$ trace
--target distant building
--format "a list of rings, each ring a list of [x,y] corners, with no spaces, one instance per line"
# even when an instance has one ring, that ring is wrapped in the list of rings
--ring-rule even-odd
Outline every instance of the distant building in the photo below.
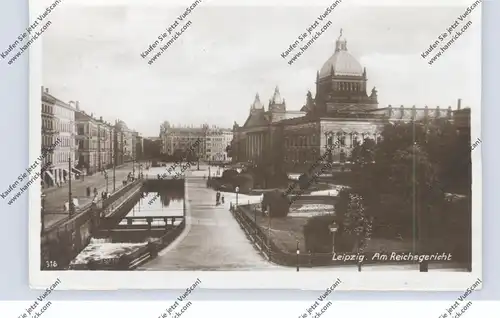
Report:
[[[230,145],[233,135],[232,130],[215,126],[202,125],[197,127],[187,126],[176,127],[172,126],[167,122],[163,122],[160,129],[161,149],[162,154],[171,156],[177,153],[183,153],[190,150],[194,152],[200,159],[208,161],[215,161],[222,162],[231,160],[228,155],[226,148]]]
[[[208,124],[197,127],[184,126],[178,127],[171,126],[168,122],[164,122],[160,128],[160,136],[162,143],[161,150],[162,154],[171,156],[177,153],[185,153],[189,151],[193,152],[199,158],[206,158],[206,138],[209,132]]]
[[[100,144],[99,135],[99,128],[101,123],[95,118],[92,113],[90,115],[82,111],[76,111],[77,135],[76,134],[77,149],[77,155],[78,161],[77,168],[86,171],[87,174],[91,175],[98,171],[101,163],[99,159],[99,148]],[[80,109],[77,101],[77,109]]]
[[[224,162],[231,161],[231,159],[228,155],[227,148],[230,144],[233,136],[232,130],[220,128],[214,126],[209,128],[207,133],[206,140],[206,148],[205,155],[204,159],[208,161],[215,162]]]
[[[122,164],[128,162],[132,162],[134,158],[135,148],[135,142],[134,131],[129,128],[122,120],[117,120],[115,124],[115,128],[117,136],[117,152],[118,164]]]
[[[98,164],[98,170],[102,171],[100,170],[111,168],[113,165],[113,155],[114,137],[115,135],[114,130],[114,126],[110,123],[103,120],[102,116],[97,120],[98,134],[97,156]]]

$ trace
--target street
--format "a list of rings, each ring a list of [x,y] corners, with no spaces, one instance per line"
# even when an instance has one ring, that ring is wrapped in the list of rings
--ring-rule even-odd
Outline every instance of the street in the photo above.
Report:
[[[229,211],[229,203],[215,207],[215,193],[212,189],[206,188],[206,181],[202,177],[188,176],[186,189],[187,221],[186,228],[179,238],[159,254],[157,258],[146,264],[140,269],[145,270],[252,270],[262,269],[266,270],[279,269],[280,267],[267,262],[265,258],[259,254],[249,241],[236,221]]]
[[[68,201],[69,185],[66,183],[59,188],[53,187],[42,191],[46,195],[44,205],[44,214],[45,228],[49,228],[51,225],[68,216],[68,212],[64,212],[64,203]],[[85,176],[83,181],[72,179],[72,197],[78,199],[79,206],[82,207],[91,202],[93,197],[93,194],[89,197],[86,196],[86,188],[90,187],[93,192],[96,187],[100,195],[102,191],[106,191],[106,180],[103,174],[97,173],[91,176]],[[126,179],[128,173],[132,172],[132,163],[128,163],[115,169],[115,180],[116,192],[123,186],[122,181]],[[113,191],[113,169],[108,169],[108,190],[111,194]],[[135,171],[137,177],[138,169],[138,164],[135,164]]]

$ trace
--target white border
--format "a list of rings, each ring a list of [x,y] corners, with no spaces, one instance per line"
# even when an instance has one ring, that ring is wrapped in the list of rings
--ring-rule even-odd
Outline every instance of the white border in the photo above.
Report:
[[[322,318],[343,317],[355,317],[390,318],[403,317],[407,318],[438,317],[442,314],[446,313],[455,300],[441,301],[337,301],[334,292],[321,305],[329,300],[333,303],[321,316]],[[150,318],[159,317],[175,302],[169,298],[162,301],[52,301],[51,305],[43,314],[43,318],[59,318],[63,317],[82,318],[93,317]],[[258,317],[298,317],[311,307],[314,300],[304,301],[206,301],[192,300],[192,305],[182,314],[182,318],[189,318],[210,317],[208,313],[223,317],[253,318]],[[472,305],[461,315],[468,318],[485,317],[493,317],[492,313],[500,312],[500,302],[471,300]],[[30,301],[12,301],[10,302],[0,302],[0,316],[5,317],[17,317],[34,303]],[[455,316],[469,300],[464,300],[447,318]],[[185,304],[179,304],[178,309]],[[41,305],[36,310],[40,311]]]
[[[220,271],[216,272],[200,271],[135,271],[131,272],[91,271],[40,271],[40,183],[35,181],[29,189],[29,199],[29,265],[30,287],[44,290],[60,277],[62,283],[56,289],[110,290],[123,289],[184,289],[192,285],[198,277],[202,282],[199,288],[208,289],[280,289],[323,290],[332,284],[326,279],[324,270],[295,272],[295,268],[285,268],[281,271]],[[482,276],[482,176],[481,151],[480,146],[472,154],[473,167],[472,200],[473,213],[472,218],[472,264],[473,272],[449,272],[431,271],[424,273],[408,271],[384,272],[380,271],[366,272],[337,272],[333,268],[331,277],[333,282],[338,276],[343,282],[337,290],[370,290],[387,291],[391,290],[446,291],[463,291]],[[40,155],[41,129],[40,107],[42,79],[42,36],[32,44],[29,51],[30,71],[30,113],[29,117],[30,137],[29,161],[33,162]],[[52,1],[30,0],[30,22]],[[471,116],[471,136],[474,141],[480,135],[480,111],[474,111]],[[64,0],[59,6],[70,5],[81,0]],[[450,5],[450,1],[433,1],[433,5]],[[402,1],[382,1],[377,4],[402,3]],[[319,5],[329,4],[334,1],[318,1]],[[191,0],[179,1],[175,2],[190,5]],[[467,6],[475,1],[459,1]],[[130,3],[134,0],[121,0],[120,3]],[[270,2],[284,4],[284,1],[274,0]],[[406,5],[415,3],[415,1],[404,1]],[[302,4],[311,5],[309,1],[300,1]],[[475,19],[481,19],[481,13],[477,13]],[[477,90],[481,88],[481,79],[479,79]],[[218,5],[228,3],[214,1]],[[475,11],[482,10],[480,5]],[[300,2],[294,1],[294,6]],[[99,3],[108,3],[106,0]],[[188,225],[185,231],[190,230]],[[99,1],[93,0],[92,4]]]

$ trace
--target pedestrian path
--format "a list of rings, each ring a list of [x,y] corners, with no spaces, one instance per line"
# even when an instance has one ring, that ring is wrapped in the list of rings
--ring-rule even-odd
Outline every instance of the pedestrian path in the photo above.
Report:
[[[68,212],[65,210],[64,205],[69,199],[69,184],[65,183],[64,185],[58,188],[50,188],[43,191],[45,195],[44,206],[44,216],[45,228],[48,228],[68,216]],[[108,181],[106,186],[106,181],[104,174],[98,173],[91,176],[87,176],[81,180],[72,180],[72,188],[71,186],[72,197],[77,199],[80,207],[83,207],[91,203],[93,199],[93,192],[89,198],[86,192],[87,187],[91,188],[92,193],[95,187],[99,194],[107,190],[108,188],[108,192],[113,192],[113,173],[112,169],[108,169]],[[115,170],[115,189],[117,191],[123,187],[122,181],[126,180],[128,173],[132,172],[132,163],[121,166]]]

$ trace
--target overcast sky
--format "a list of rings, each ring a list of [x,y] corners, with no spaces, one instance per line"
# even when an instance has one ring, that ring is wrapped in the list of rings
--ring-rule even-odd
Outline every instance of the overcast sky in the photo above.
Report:
[[[43,85],[49,88],[53,95],[65,101],[79,100],[81,109],[110,121],[120,118],[144,136],[158,136],[160,123],[166,120],[173,124],[201,124],[205,122],[230,128],[234,121],[243,124],[248,115],[249,108],[257,91],[266,105],[277,84],[286,101],[288,110],[299,110],[304,103],[307,90],[315,91],[316,72],[334,52],[334,43],[342,27],[349,51],[367,68],[369,93],[373,86],[377,87],[380,107],[405,105],[455,107],[457,98],[462,98],[464,106],[480,109],[480,12],[472,16],[472,25],[431,67],[420,55],[464,11],[463,7],[432,8],[370,7],[353,8],[340,4],[328,17],[334,24],[291,66],[279,55],[324,11],[325,7],[209,7],[202,4],[188,17],[193,23],[182,36],[150,66],[140,55],[183,11],[185,7],[143,7],[109,6],[89,7],[61,4],[51,15],[52,24],[43,36]]]

